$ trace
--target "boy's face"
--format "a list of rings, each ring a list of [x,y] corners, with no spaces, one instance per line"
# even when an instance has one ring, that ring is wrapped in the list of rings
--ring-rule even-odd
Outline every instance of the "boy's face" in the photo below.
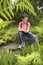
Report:
[[[28,17],[26,17],[22,19],[23,22],[27,22],[28,21]]]

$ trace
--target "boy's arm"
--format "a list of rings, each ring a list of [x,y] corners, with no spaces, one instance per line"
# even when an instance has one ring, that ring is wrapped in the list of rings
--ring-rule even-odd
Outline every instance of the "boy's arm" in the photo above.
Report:
[[[21,21],[18,26],[18,31],[21,31]]]

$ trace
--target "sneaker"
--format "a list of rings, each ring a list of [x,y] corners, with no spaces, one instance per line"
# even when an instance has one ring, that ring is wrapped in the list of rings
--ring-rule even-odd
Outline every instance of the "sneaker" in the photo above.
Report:
[[[22,48],[25,46],[25,43],[23,43],[21,44]]]
[[[21,44],[17,47],[21,49],[22,48]]]
[[[18,48],[20,48],[20,49],[24,47],[25,45],[25,43],[23,43],[19,45]]]

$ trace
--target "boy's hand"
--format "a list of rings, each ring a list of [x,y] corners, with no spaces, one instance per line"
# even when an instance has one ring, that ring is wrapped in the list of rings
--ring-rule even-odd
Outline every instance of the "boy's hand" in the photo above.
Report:
[[[18,31],[28,32],[28,30],[23,30],[22,28],[17,30],[20,30]]]
[[[18,28],[19,31],[23,31],[23,29],[21,27],[20,29]]]
[[[23,30],[22,28],[22,31],[27,32],[29,31],[27,30]]]
[[[24,32],[29,32],[26,30],[24,30]]]

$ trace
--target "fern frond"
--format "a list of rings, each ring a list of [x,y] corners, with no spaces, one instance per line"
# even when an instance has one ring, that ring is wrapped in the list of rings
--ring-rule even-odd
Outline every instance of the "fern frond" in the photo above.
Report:
[[[0,13],[2,17],[3,16],[6,20],[8,20],[7,16],[2,12]]]
[[[8,17],[11,19],[12,18],[12,16],[14,16],[13,11],[12,11],[13,9],[12,9],[12,4],[11,3],[12,3],[12,0],[9,0],[9,1],[8,0],[1,0],[1,2],[0,2],[0,12],[2,17],[4,17],[5,19],[8,20]],[[2,4],[3,3],[3,5]],[[11,16],[11,15],[13,15]],[[9,16],[7,17],[7,16]]]
[[[19,7],[20,6],[16,5],[16,11],[18,11]]]
[[[8,11],[9,10],[5,10],[5,13],[9,16],[7,17],[11,18],[11,16]]]
[[[36,14],[34,10],[34,8],[30,2],[29,0],[19,0],[19,1],[16,5],[15,9],[18,11],[20,9],[22,11],[26,11],[24,10],[29,11],[31,11],[29,12],[36,16]]]
[[[8,9],[13,17],[14,17],[14,14],[11,8],[9,9]]]

